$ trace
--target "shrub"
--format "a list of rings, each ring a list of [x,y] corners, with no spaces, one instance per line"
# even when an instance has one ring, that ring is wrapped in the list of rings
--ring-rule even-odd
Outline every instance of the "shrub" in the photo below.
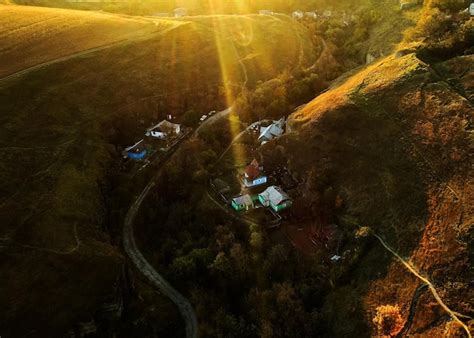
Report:
[[[386,337],[393,337],[397,335],[403,328],[403,322],[398,305],[382,305],[377,308],[377,314],[373,319],[373,323],[375,324],[377,332],[377,336]]]

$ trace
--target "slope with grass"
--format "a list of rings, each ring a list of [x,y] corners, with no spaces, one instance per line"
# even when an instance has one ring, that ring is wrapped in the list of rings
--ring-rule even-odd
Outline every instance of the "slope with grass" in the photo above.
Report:
[[[32,66],[90,49],[108,45],[122,41],[132,39],[158,31],[172,25],[172,22],[147,20],[142,18],[112,15],[100,13],[36,7],[14,6],[0,6],[0,62],[2,66],[0,70],[0,78]]]
[[[407,258],[435,287],[443,302],[452,310],[472,317],[474,311],[472,291],[468,283],[474,278],[466,266],[469,259],[469,247],[472,243],[472,157],[470,152],[472,148],[471,125],[473,102],[465,98],[470,86],[464,75],[456,72],[459,62],[471,68],[474,61],[472,56],[457,57],[439,64],[430,65],[420,60],[413,53],[402,57],[390,56],[365,68],[325,93],[291,116],[290,125],[294,132],[278,142],[285,147],[290,169],[299,175],[305,183],[307,175],[312,169],[323,191],[312,191],[309,183],[302,184],[300,195],[324,194],[329,189],[343,201],[344,207],[336,212],[341,227],[349,233],[356,230],[355,225],[368,225],[403,257]],[[404,271],[404,267],[393,261],[385,272],[383,260],[377,260],[373,254],[384,249],[379,245],[372,245],[351,274],[356,292],[363,301],[365,322],[370,324],[378,306],[393,303],[400,305],[404,319],[408,316],[411,297],[419,282]],[[462,334],[463,328],[454,322],[447,321],[442,307],[429,302],[420,302],[411,331],[434,336],[446,332]],[[348,333],[354,329],[350,322],[334,304],[327,303],[325,316],[342,324],[332,332],[337,335]],[[344,283],[333,294],[343,297]],[[300,155],[303,148],[306,156]]]
[[[225,106],[242,85],[270,78],[287,68],[295,68],[301,63],[309,65],[314,57],[310,41],[302,27],[283,18],[216,16],[190,21],[150,23],[146,20],[52,9],[42,9],[7,6],[0,11],[2,27],[1,39],[7,47],[0,51],[1,62],[10,66],[5,75],[39,63],[45,64],[0,82],[0,150],[2,158],[0,169],[0,229],[2,257],[0,267],[3,272],[0,283],[2,289],[0,330],[4,336],[59,336],[79,321],[88,321],[113,288],[122,271],[123,260],[103,226],[108,223],[111,182],[107,177],[116,170],[120,148],[142,136],[142,131],[149,123],[163,118],[170,113],[178,117],[190,109],[204,112]],[[108,44],[108,48],[81,53],[85,50]],[[49,62],[67,55],[75,55],[56,62]]]

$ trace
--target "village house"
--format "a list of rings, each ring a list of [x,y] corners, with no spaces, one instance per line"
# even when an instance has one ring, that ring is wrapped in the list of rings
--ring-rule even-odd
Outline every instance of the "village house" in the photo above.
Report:
[[[303,11],[299,10],[292,12],[292,18],[296,20],[300,20],[303,19],[304,15]]]
[[[123,155],[128,158],[134,160],[141,160],[145,158],[147,154],[146,144],[145,146],[144,140],[141,140],[135,144],[134,145],[124,149]]]
[[[284,133],[285,119],[286,118],[283,118],[277,121],[273,121],[273,123],[267,127],[261,127],[260,130],[260,135],[258,139],[260,141],[262,145],[266,143],[271,140],[280,136]]]
[[[256,159],[254,159],[246,168],[243,176],[243,180],[242,180],[245,187],[249,188],[258,186],[267,183],[268,179],[267,178],[262,172],[263,168],[260,165]]]
[[[322,15],[323,17],[328,19],[332,17],[332,13],[333,14],[331,10],[325,10]]]
[[[400,9],[401,11],[410,9],[418,5],[422,4],[423,1],[421,0],[401,0],[400,3]]]
[[[174,9],[174,16],[177,17],[183,17],[188,15],[188,12],[186,8],[182,7]]]
[[[305,17],[310,19],[314,19],[314,20],[318,18],[318,14],[314,11],[309,11],[311,12],[305,12],[304,15]]]
[[[276,186],[271,186],[257,196],[261,204],[266,207],[271,207],[275,212],[279,212],[288,208],[292,206],[292,201],[288,195],[280,188]]]
[[[249,210],[249,209],[254,208],[254,204],[258,197],[247,194],[246,195],[240,196],[233,199],[232,200],[231,204],[234,209],[234,210],[238,211]]]
[[[169,136],[174,135],[174,136],[178,135],[181,131],[181,126],[178,124],[172,123],[166,120],[161,121],[161,122],[149,129],[147,131],[145,135],[149,137],[152,137],[163,140],[168,138]]]

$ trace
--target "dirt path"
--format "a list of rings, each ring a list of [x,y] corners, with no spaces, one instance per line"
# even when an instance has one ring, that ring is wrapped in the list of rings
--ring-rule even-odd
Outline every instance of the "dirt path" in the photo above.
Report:
[[[260,123],[265,123],[269,121],[270,120],[261,120],[263,121],[258,121],[253,123],[247,127],[241,132],[233,138],[233,139],[227,148],[225,149],[217,160],[218,161],[220,161],[239,139],[247,132],[252,128],[256,126],[262,124]]]
[[[472,338],[471,332],[466,324],[459,319],[459,317],[467,318],[472,319],[471,317],[461,314],[450,309],[442,300],[433,284],[425,277],[410,263],[404,259],[396,252],[378,235],[371,230],[373,236],[381,243],[383,247],[387,250],[394,256],[414,275],[424,283],[428,286],[433,296],[440,306],[448,313],[451,318],[461,326],[466,333],[469,338]]]
[[[192,138],[196,137],[201,129],[205,127],[206,126],[212,125],[214,122],[220,119],[229,115],[232,111],[232,107],[230,107],[226,109],[222,111],[221,111],[210,117],[201,124],[194,132],[192,136]]]
[[[147,196],[150,191],[155,185],[154,178],[145,188],[140,195],[132,205],[127,214],[123,231],[123,243],[125,251],[139,271],[156,287],[166,296],[169,297],[178,308],[186,324],[186,337],[198,337],[198,325],[196,316],[192,307],[188,300],[175,289],[160,275],[146,259],[137,246],[134,235],[134,221],[137,213],[143,201]]]
[[[138,247],[134,235],[134,222],[137,214],[143,202],[146,198],[151,190],[156,185],[155,181],[160,177],[158,172],[150,181],[131,206],[126,216],[123,231],[123,245],[125,251],[135,266],[147,279],[176,305],[185,321],[186,329],[186,336],[190,338],[198,337],[198,325],[197,318],[190,302],[167,282],[154,268],[146,259]],[[230,107],[218,113],[211,118],[202,123],[200,127],[195,130],[190,137],[194,137],[198,134],[199,129],[210,124],[219,119],[226,116],[231,112],[232,108]],[[187,138],[185,136],[182,140],[173,146],[162,160],[160,165],[163,165],[179,147],[181,143]]]
[[[150,181],[135,201],[131,206],[126,216],[123,231],[123,245],[125,251],[137,269],[157,288],[177,306],[185,322],[186,328],[186,337],[191,338],[198,337],[198,324],[196,316],[192,307],[188,300],[169,284],[154,268],[146,259],[138,247],[134,235],[134,222],[138,211],[151,190],[155,186],[155,182],[159,176],[158,172]],[[180,144],[177,144],[175,148],[170,149],[166,157],[162,159],[162,164],[166,162],[176,150]]]

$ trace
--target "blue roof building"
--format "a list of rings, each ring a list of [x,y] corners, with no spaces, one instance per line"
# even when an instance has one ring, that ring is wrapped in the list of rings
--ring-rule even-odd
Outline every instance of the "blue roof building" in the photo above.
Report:
[[[147,155],[147,150],[143,141],[142,139],[141,141],[140,141],[134,145],[125,149],[126,156],[131,159],[134,160],[140,160],[144,159]]]

